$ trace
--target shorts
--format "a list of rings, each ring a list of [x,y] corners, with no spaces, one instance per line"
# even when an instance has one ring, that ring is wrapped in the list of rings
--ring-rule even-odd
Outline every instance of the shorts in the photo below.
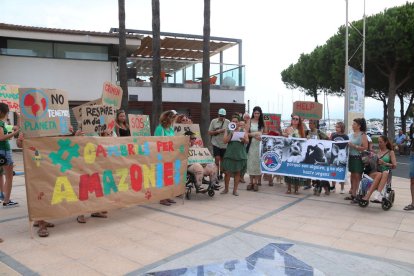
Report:
[[[349,156],[348,167],[349,172],[354,173],[358,173],[362,174],[364,169],[364,168],[361,156]]]
[[[223,148],[225,149],[217,147],[213,145],[213,156],[215,157],[217,156],[224,157],[226,150],[227,149]]]
[[[5,166],[6,165],[13,165],[12,152],[11,150],[0,150],[0,155],[1,155],[5,156],[6,160]]]
[[[414,152],[411,152],[410,158],[409,169],[410,167],[410,172],[409,174],[410,178],[414,178]]]

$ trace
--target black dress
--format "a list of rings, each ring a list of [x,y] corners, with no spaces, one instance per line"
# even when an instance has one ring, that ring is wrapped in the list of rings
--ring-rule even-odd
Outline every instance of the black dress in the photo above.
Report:
[[[119,128],[119,135],[120,137],[127,136],[131,136],[130,131],[131,130],[127,129]]]

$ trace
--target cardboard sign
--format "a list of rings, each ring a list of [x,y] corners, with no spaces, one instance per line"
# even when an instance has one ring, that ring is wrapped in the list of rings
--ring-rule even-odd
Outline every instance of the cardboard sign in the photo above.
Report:
[[[150,129],[150,120],[148,115],[140,115],[128,114],[129,124],[131,135],[132,136],[151,136]]]
[[[209,150],[207,148],[191,147],[189,150],[188,165],[190,165],[196,163],[204,164],[213,163],[215,162],[214,158],[211,154]]]
[[[104,131],[112,131],[115,125],[115,116],[116,112],[113,106],[97,105],[92,106],[86,106],[82,107],[82,111],[81,124],[82,130],[85,134],[96,133],[100,134]]]
[[[73,108],[72,109],[74,115],[76,120],[77,120],[78,124],[81,124],[82,111],[82,107],[86,106],[101,105],[102,105],[102,99],[100,98],[86,103]]]
[[[56,137],[32,139],[26,139],[23,144],[23,152],[28,210],[30,220],[40,220],[55,219],[143,204],[157,202],[162,199],[172,198],[185,192],[185,187],[188,152],[188,137],[100,137],[72,136],[70,137]]]
[[[305,101],[295,101],[293,104],[293,114],[295,114],[303,118],[304,119],[321,119],[322,117],[322,111],[323,105],[319,103],[315,102]]]
[[[13,112],[20,111],[19,100],[19,86],[17,85],[0,84],[0,102],[5,103],[9,106],[10,113],[11,112]]]
[[[263,113],[264,122],[268,132],[272,131],[281,133],[281,123],[280,125],[281,119],[281,114],[265,113]]]
[[[348,145],[348,141],[335,141],[311,139],[294,138],[290,138],[262,135],[260,151],[261,161],[260,159],[261,173],[298,177],[317,180],[336,181],[344,181],[347,175],[348,153],[349,155]]]
[[[70,126],[70,116],[66,91],[53,89],[31,88],[19,88],[19,103],[21,111],[21,129],[23,132],[25,137],[38,137],[64,135],[70,134],[69,128]]]
[[[201,137],[199,124],[174,124],[174,129],[175,135],[179,136],[185,134],[185,132],[190,131],[194,133],[195,133],[195,137],[197,138],[193,145],[195,145],[199,147],[203,147],[203,142]]]
[[[113,106],[117,109],[120,109],[123,93],[123,91],[121,87],[113,84],[109,82],[104,82],[103,86],[102,99],[102,104],[105,105],[109,105]]]

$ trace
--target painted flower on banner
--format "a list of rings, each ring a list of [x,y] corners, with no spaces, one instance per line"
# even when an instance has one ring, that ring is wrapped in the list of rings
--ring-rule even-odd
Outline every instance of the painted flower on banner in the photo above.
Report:
[[[41,118],[47,114],[48,104],[48,98],[46,94],[42,90],[38,90],[32,89],[34,90],[30,90],[26,91],[22,97],[21,108],[23,114],[28,118],[33,119],[37,119]]]

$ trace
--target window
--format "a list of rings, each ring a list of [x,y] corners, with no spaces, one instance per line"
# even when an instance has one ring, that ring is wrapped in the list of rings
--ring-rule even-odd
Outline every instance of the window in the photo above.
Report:
[[[98,60],[108,60],[108,47],[103,45],[86,45],[76,44],[54,43],[54,56],[57,58],[75,59]]]
[[[50,42],[31,41],[21,40],[7,39],[7,48],[1,48],[1,54],[12,55],[23,56],[42,57],[49,58],[53,57],[53,44]]]

